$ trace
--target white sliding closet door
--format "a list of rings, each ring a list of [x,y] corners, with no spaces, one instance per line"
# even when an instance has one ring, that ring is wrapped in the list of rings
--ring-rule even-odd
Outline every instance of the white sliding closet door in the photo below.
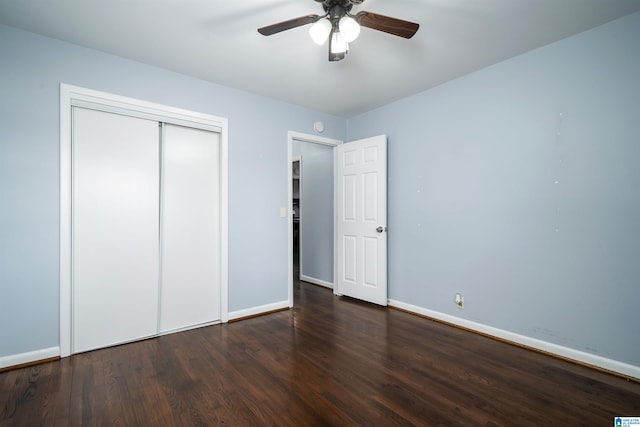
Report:
[[[220,133],[168,124],[163,124],[161,219],[161,300],[160,333],[212,322],[220,319]]]
[[[159,122],[75,107],[73,111],[72,139],[72,346],[75,353],[134,340],[157,334],[159,255]]]

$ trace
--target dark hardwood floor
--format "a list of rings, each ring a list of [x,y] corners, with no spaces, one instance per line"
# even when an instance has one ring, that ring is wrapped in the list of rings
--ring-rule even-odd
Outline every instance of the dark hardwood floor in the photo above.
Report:
[[[640,416],[640,384],[398,311],[333,296],[330,290],[303,283],[295,285],[296,308],[224,325],[208,327],[87,353],[44,364],[0,373],[0,426],[90,426],[94,425],[155,426],[173,425],[240,426],[276,425],[289,426],[393,426],[397,425],[454,426],[612,426],[614,415]]]

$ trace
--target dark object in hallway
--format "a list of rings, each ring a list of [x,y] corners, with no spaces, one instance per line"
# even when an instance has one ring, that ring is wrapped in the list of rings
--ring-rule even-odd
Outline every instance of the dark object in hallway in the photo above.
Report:
[[[52,425],[183,425],[238,426],[278,425],[287,426],[344,426],[348,425],[545,426],[612,425],[614,415],[640,415],[640,384],[633,382],[392,309],[387,309],[332,295],[330,290],[296,281],[296,308],[234,323],[203,328],[77,355],[67,359],[0,373],[0,426]]]

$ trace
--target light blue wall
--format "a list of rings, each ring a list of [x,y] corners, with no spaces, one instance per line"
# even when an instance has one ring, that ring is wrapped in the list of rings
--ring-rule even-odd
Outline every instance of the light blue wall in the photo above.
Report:
[[[279,217],[279,208],[287,206],[287,131],[311,132],[313,122],[320,120],[326,124],[328,137],[344,139],[346,120],[230,88],[209,83],[168,71],[0,25],[0,357],[53,347],[59,345],[59,248],[58,222],[59,218],[59,86],[61,82],[229,118],[229,310],[234,311],[287,300],[287,221]],[[211,52],[211,66],[224,59]]]
[[[295,155],[301,156],[301,213],[300,234],[302,275],[333,284],[333,200],[333,147],[319,144],[300,141],[294,141],[292,149]]]
[[[640,367],[640,342],[638,308],[640,297],[640,12],[630,16],[498,64],[349,120],[348,140],[384,133],[388,135],[389,199],[389,292],[392,299],[627,363]],[[455,291],[465,294],[465,310],[458,309],[453,303]]]
[[[640,342],[637,331],[637,303],[640,299],[640,79],[640,14],[636,14],[501,63],[347,121],[175,73],[6,27],[0,26],[0,338],[0,357],[58,345],[58,197],[58,84],[63,82],[229,118],[230,180],[230,311],[287,300],[287,222],[277,214],[287,202],[287,131],[310,132],[313,121],[322,120],[327,126],[326,137],[351,140],[386,133],[389,139],[389,291],[393,299],[539,339],[640,366]],[[465,294],[465,310],[454,308],[453,293]]]

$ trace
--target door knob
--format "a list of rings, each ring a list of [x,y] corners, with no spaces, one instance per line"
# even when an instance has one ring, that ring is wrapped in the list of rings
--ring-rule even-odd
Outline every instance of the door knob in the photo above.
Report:
[[[385,228],[381,226],[380,226],[376,228],[376,231],[379,233],[383,233],[381,232],[385,231]]]

